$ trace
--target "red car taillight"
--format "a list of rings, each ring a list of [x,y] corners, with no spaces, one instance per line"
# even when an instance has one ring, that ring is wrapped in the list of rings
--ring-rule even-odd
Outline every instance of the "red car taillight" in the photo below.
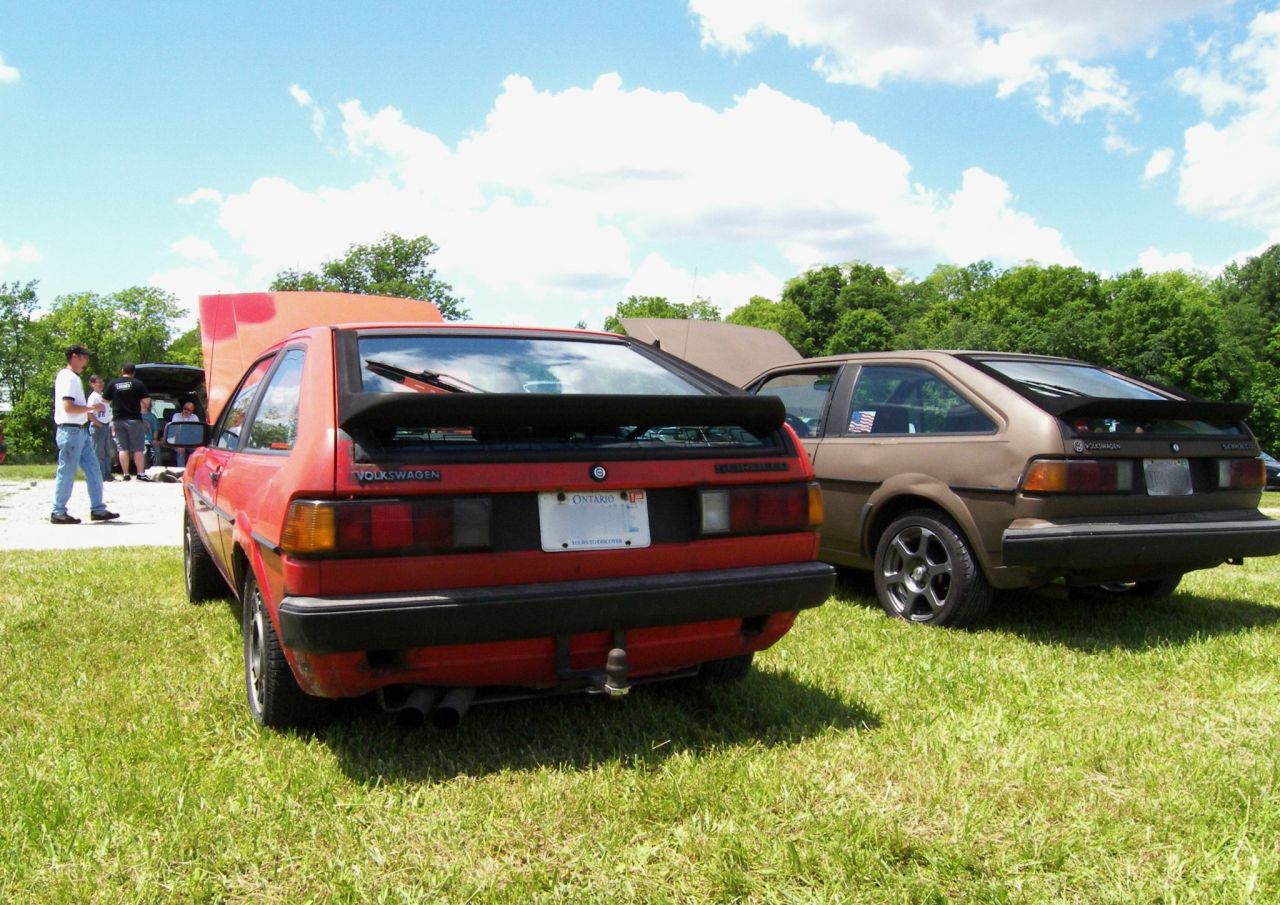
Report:
[[[362,554],[483,550],[490,546],[491,507],[488,498],[461,497],[403,500],[349,501],[340,502],[296,500],[289,507],[280,544],[284,551],[294,555],[335,554]]]
[[[1259,458],[1250,458],[1246,459],[1218,459],[1218,488],[1223,489],[1259,489],[1264,487],[1266,482],[1266,470],[1264,461]]]
[[[824,514],[821,492],[818,483],[763,485],[709,489],[700,491],[701,535],[743,534],[809,530],[821,527]]]
[[[1041,459],[1030,462],[1022,482],[1022,491],[1029,493],[1112,493],[1133,491],[1133,462],[1125,460],[1055,460]]]

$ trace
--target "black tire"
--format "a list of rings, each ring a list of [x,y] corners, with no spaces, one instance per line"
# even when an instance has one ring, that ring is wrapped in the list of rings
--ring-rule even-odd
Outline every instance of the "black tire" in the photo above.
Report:
[[[1183,576],[1180,573],[1159,578],[1138,581],[1109,583],[1082,589],[1085,597],[1097,600],[1139,598],[1150,600],[1166,599],[1175,592]]]
[[[907,512],[890,524],[879,540],[874,561],[874,579],[879,602],[889,615],[916,623],[939,626],[965,627],[976,623],[985,615],[992,597],[992,591],[961,529],[948,515],[938,509],[920,509]]]
[[[275,729],[298,728],[312,723],[324,709],[322,700],[304,693],[298,685],[279,642],[256,579],[251,570],[245,579],[242,597],[246,697],[250,712],[258,724]]]
[[[183,549],[184,581],[187,597],[190,602],[196,603],[208,600],[225,599],[229,596],[230,589],[218,571],[211,555],[191,521],[189,511],[184,510],[183,521]]]

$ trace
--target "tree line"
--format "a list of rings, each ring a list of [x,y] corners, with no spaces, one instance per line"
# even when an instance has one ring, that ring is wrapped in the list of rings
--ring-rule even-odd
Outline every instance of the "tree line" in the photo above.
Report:
[[[1250,423],[1265,448],[1280,448],[1280,247],[1279,243],[1212,278],[1178,271],[1150,274],[1138,269],[1108,277],[1077,267],[1026,264],[1001,270],[986,260],[964,266],[940,265],[923,279],[861,262],[813,268],[787,281],[778,300],[756,296],[725,316],[708,298],[676,303],[658,296],[632,296],[618,303],[603,329],[620,332],[623,317],[674,317],[713,320],[777,330],[805,356],[915,348],[972,349],[1052,354],[1095,362],[1210,399],[1234,399],[1252,403]],[[3,418],[11,458],[35,461],[53,456],[52,383],[68,345],[82,342],[94,353],[87,371],[113,377],[123,362],[167,361],[200,365],[199,330],[178,330],[184,313],[173,294],[149,287],[133,287],[104,295],[88,292],[60,296],[41,314],[36,281],[0,283],[0,400],[12,408]],[[323,290],[430,299],[448,320],[466,320],[468,311],[430,263],[438,248],[427,236],[406,239],[390,233],[371,245],[355,245],[314,272],[281,271],[270,290]]]
[[[817,267],[788,280],[778,300],[754,297],[722,318],[729,323],[777,330],[805,357],[868,351],[921,348],[1005,351],[1056,355],[1089,361],[1214,400],[1227,399],[1252,403],[1250,424],[1265,449],[1280,448],[1280,247],[1279,243],[1212,278],[1187,272],[1145,273],[1140,268],[1106,278],[1080,267],[1028,264],[1001,270],[986,260],[965,266],[939,265],[923,280],[865,263]],[[619,331],[623,317],[672,317],[721,320],[720,310],[707,299],[675,304],[662,297],[632,296],[620,304],[604,326]]]

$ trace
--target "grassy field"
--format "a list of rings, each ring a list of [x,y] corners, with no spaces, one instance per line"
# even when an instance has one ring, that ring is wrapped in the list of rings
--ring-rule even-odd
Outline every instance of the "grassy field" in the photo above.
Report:
[[[1020,594],[999,601],[986,628],[968,632],[927,630],[888,620],[874,607],[861,581],[845,581],[828,605],[801,615],[796,631],[759,659],[757,671],[737,686],[645,687],[618,704],[582,696],[476,708],[454,733],[403,733],[368,701],[346,704],[314,735],[258,732],[242,703],[239,629],[229,606],[185,604],[177,551],[133,549],[77,554],[0,553],[0,901],[54,903],[162,901],[587,902],[1274,902],[1280,899],[1280,560],[1258,561],[1190,576],[1174,599],[1160,604],[1069,604]]]
[[[0,468],[0,481],[15,481],[45,479],[51,479],[55,477],[56,464],[2,464]],[[82,476],[77,475],[82,480]]]

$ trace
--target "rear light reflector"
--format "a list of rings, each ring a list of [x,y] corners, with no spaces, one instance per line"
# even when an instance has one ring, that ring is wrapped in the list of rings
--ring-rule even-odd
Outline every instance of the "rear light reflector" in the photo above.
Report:
[[[1133,462],[1126,460],[1060,460],[1038,459],[1029,464],[1022,482],[1022,491],[1029,493],[1108,493],[1129,492],[1133,490]]]
[[[1219,459],[1217,463],[1218,467],[1218,481],[1217,486],[1221,489],[1260,489],[1265,486],[1266,478],[1265,464],[1261,458],[1250,458],[1246,459]]]
[[[280,547],[287,553],[295,555],[335,554],[340,555],[369,555],[417,552],[452,552],[487,549],[490,545],[491,506],[488,498],[461,497],[339,502],[296,500],[289,506]]]
[[[763,533],[808,530],[820,526],[822,519],[821,492],[816,483],[775,485],[760,485],[703,490],[700,494],[701,510],[701,535],[713,535]]]

